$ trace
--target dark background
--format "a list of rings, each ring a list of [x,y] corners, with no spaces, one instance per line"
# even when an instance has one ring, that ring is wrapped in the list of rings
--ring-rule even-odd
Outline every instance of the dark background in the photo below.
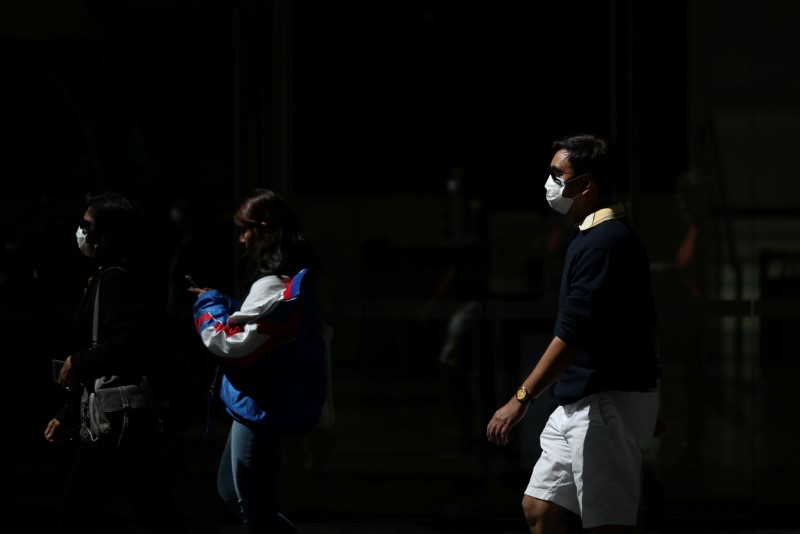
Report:
[[[291,445],[282,488],[285,507],[302,521],[385,518],[480,524],[500,519],[520,520],[519,499],[538,452],[536,437],[550,407],[545,397],[518,428],[509,447],[496,449],[481,442],[485,422],[530,370],[551,332],[560,262],[570,226],[545,205],[543,192],[554,137],[589,130],[612,136],[628,154],[621,196],[651,255],[655,291],[662,317],[663,411],[670,431],[648,451],[645,523],[713,520],[752,525],[795,523],[798,434],[788,389],[797,367],[790,331],[798,311],[798,181],[792,178],[798,127],[798,46],[792,37],[798,9],[781,2],[648,3],[631,1],[510,2],[377,1],[371,2],[39,1],[0,7],[3,131],[0,275],[0,307],[6,333],[8,432],[14,435],[2,503],[9,511],[51,510],[68,454],[45,447],[40,434],[61,398],[49,379],[50,359],[63,357],[60,345],[85,276],[73,236],[86,192],[116,189],[135,198],[147,209],[153,264],[153,347],[164,354],[165,372],[180,384],[174,400],[181,416],[171,442],[176,488],[186,517],[199,524],[229,521],[213,491],[220,442],[200,439],[211,363],[196,340],[183,275],[233,293],[238,250],[230,218],[241,197],[253,187],[267,186],[285,193],[297,208],[327,267],[321,285],[327,323],[335,328],[333,382],[338,422]],[[481,304],[467,365],[454,374],[437,361],[451,316],[468,300]],[[467,436],[457,436],[459,414],[467,413]],[[224,439],[225,419],[218,417],[217,439]]]

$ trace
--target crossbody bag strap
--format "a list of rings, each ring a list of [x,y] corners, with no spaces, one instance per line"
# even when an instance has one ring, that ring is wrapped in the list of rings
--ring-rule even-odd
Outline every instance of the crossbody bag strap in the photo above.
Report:
[[[96,288],[96,292],[94,301],[93,314],[93,319],[92,336],[91,347],[93,348],[98,345],[98,333],[99,311],[99,301],[100,287],[102,276],[102,270],[98,276]]]
[[[97,276],[98,276],[96,288],[96,292],[94,301],[93,316],[92,339],[91,345],[93,349],[98,343],[98,330],[99,316],[100,288],[103,275],[106,272],[114,269],[118,269],[127,273],[127,271],[121,267],[111,267],[105,270],[101,269]]]
[[[203,435],[204,439],[210,439],[211,433],[211,421],[213,406],[219,383],[220,375],[220,366],[218,363],[207,397],[207,408],[206,421]]]

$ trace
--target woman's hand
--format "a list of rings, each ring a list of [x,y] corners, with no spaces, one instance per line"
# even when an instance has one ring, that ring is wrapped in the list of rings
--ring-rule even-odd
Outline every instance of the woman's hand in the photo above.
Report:
[[[190,287],[186,289],[188,290],[187,291],[194,294],[198,297],[200,296],[207,291],[211,289],[211,288]]]
[[[66,426],[61,423],[57,418],[53,418],[48,423],[44,433],[45,440],[51,443],[63,443],[69,440],[69,432]]]
[[[79,385],[74,373],[71,367],[71,356],[68,356],[65,361],[63,366],[60,372],[58,383],[62,385],[67,391],[71,391]]]

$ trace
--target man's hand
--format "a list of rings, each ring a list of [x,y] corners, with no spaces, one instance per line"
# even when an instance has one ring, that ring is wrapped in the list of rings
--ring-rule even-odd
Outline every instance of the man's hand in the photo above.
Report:
[[[520,402],[514,397],[496,411],[489,423],[487,427],[487,440],[497,445],[506,445],[508,442],[508,435],[510,431],[525,415],[529,404]]]

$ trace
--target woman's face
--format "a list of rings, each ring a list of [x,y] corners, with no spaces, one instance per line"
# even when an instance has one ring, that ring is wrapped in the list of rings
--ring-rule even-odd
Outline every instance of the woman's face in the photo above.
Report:
[[[240,227],[239,243],[242,243],[247,250],[256,245],[259,240],[267,237],[266,223],[259,223],[259,226],[250,226]]]
[[[82,219],[86,222],[80,226],[85,228],[87,232],[86,238],[86,242],[90,244],[95,244],[95,236],[93,231],[92,233],[94,222],[93,215],[91,211],[91,208],[87,208]]]
[[[255,231],[252,227],[248,226],[240,229],[239,242],[245,246],[245,249],[249,249],[254,246],[257,240],[257,236]]]

